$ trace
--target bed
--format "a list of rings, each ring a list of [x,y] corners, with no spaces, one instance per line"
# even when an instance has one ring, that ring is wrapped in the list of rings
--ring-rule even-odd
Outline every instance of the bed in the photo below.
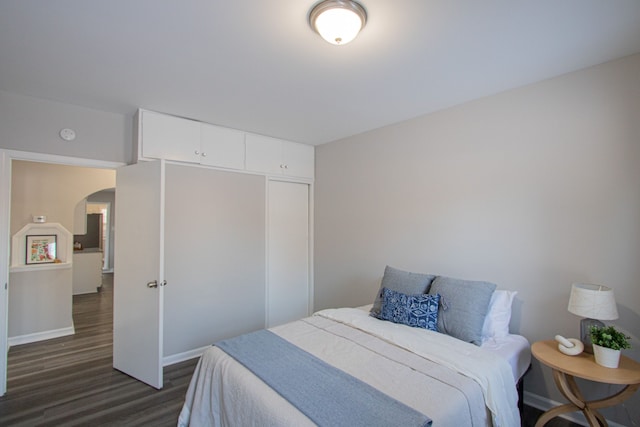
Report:
[[[480,296],[478,283],[426,275],[417,278],[406,274],[417,275],[387,267],[375,303],[369,306],[322,310],[309,317],[268,329],[268,339],[279,340],[382,395],[408,412],[423,416],[416,425],[453,426],[520,426],[517,385],[529,366],[531,357],[528,342],[524,337],[507,333],[513,292],[495,290],[495,285],[487,286]],[[299,373],[291,373],[300,389],[289,394],[249,363],[228,349],[237,339],[219,342],[204,352],[194,372],[178,422],[178,426],[267,426],[358,425],[351,417],[363,417],[355,412],[356,404],[344,401],[356,394],[347,386],[334,386],[333,390],[346,390],[347,396],[336,394],[336,399],[348,409],[346,415],[330,406],[322,396],[322,380],[310,379]],[[417,295],[434,306],[423,305],[433,316],[424,318],[427,328],[416,324],[397,305],[408,305]],[[469,315],[460,313],[466,299],[473,312],[479,305],[482,322],[472,327],[476,340],[461,339],[468,331]],[[365,425],[396,425],[378,414]],[[259,344],[255,346],[254,359],[270,358]],[[383,319],[385,312],[400,313],[403,318],[398,321]],[[385,404],[375,403],[373,409],[383,407],[384,416],[396,417]],[[302,405],[295,400],[304,393],[310,396]],[[463,331],[455,331],[459,324],[463,325]],[[283,347],[276,341],[275,348]]]

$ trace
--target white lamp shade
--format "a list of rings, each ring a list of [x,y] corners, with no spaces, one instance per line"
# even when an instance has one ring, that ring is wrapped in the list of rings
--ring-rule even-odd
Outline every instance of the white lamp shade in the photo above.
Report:
[[[309,21],[311,26],[323,39],[332,44],[337,45],[343,45],[348,43],[353,40],[364,26],[366,22],[366,12],[360,4],[352,0],[325,0],[316,5],[310,12]]]
[[[588,318],[600,320],[613,320],[618,318],[618,312],[613,289],[601,285],[578,283],[572,284],[568,307],[568,311],[576,315]]]
[[[360,31],[362,24],[361,20],[353,11],[346,9],[331,9],[324,12],[317,17],[315,24],[318,33],[328,42],[334,44],[344,44],[348,43],[354,39]]]

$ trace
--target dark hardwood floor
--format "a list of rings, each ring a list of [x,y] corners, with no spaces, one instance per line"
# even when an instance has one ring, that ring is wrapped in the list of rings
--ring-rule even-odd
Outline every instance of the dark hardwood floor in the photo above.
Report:
[[[102,289],[99,293],[74,296],[73,307],[73,316],[76,335],[12,347],[8,355],[8,383],[7,392],[0,400],[0,426],[175,426],[197,359],[173,365],[165,369],[163,390],[156,390],[112,368],[112,346],[113,296],[112,275],[105,275]]]
[[[112,275],[106,274],[100,293],[74,296],[73,315],[76,335],[12,347],[8,356],[8,390],[5,396],[0,397],[0,426],[175,426],[197,358],[164,368],[164,389],[156,390],[112,368],[113,294]],[[533,427],[541,411],[525,406],[522,426]],[[577,425],[556,417],[547,427],[573,427]]]

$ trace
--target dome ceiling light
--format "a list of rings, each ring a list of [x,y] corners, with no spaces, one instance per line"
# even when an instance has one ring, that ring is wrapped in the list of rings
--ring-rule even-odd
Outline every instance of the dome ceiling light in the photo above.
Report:
[[[367,18],[366,10],[359,3],[349,0],[324,0],[314,6],[311,10],[309,16],[309,24],[320,36],[328,42],[335,45],[343,45],[348,43],[354,39],[365,25]]]

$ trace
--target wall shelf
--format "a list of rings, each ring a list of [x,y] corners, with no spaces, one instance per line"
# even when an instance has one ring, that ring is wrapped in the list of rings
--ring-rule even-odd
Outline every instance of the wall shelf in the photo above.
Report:
[[[72,263],[66,262],[61,263],[53,263],[41,264],[25,265],[11,266],[9,270],[11,274],[12,273],[24,272],[35,271],[56,270],[67,269],[72,268]]]

